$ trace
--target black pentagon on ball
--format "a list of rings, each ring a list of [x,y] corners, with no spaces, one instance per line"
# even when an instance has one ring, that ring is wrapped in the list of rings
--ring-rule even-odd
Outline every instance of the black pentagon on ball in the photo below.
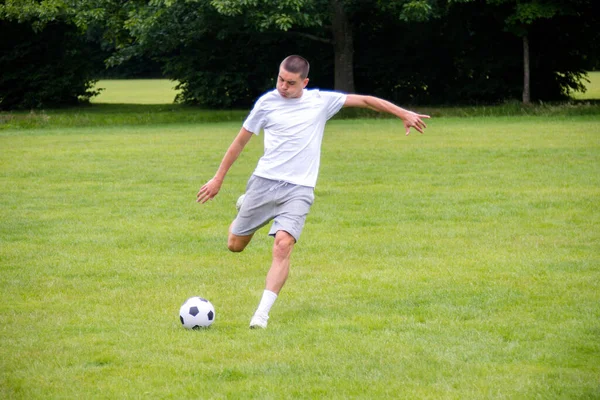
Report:
[[[208,314],[207,314],[209,322],[210,321],[212,321],[214,317],[214,313],[211,311],[210,310]]]
[[[203,302],[207,302],[208,304],[208,300],[207,300],[203,298],[199,298],[199,300]]]
[[[184,324],[184,320],[182,316],[180,314],[180,320],[182,324]]]
[[[189,310],[189,314],[193,316],[196,316],[199,312],[198,308],[195,306],[191,306]]]

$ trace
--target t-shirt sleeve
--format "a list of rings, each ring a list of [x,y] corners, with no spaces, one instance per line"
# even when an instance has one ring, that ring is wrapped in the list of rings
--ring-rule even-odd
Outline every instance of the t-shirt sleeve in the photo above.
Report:
[[[264,108],[260,106],[264,103],[261,97],[255,104],[253,108],[243,124],[243,127],[250,132],[258,136],[260,132],[264,127],[266,123],[265,112]]]
[[[326,106],[327,108],[327,119],[332,118],[343,106],[346,100],[347,95],[343,93],[330,91],[324,91],[320,93],[326,100],[327,104]]]

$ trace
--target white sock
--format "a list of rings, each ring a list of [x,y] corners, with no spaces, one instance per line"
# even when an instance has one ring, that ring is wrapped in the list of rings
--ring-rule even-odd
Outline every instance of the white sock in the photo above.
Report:
[[[277,295],[277,294],[273,292],[268,290],[264,290],[262,297],[256,312],[261,314],[268,315],[270,310],[278,296]]]

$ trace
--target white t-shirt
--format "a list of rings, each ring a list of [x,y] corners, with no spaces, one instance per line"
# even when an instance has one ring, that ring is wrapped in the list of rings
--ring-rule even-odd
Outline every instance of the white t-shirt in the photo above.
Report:
[[[264,178],[283,181],[299,185],[312,187],[316,185],[319,169],[321,143],[326,122],[340,110],[346,101],[346,95],[338,92],[311,90],[304,89],[301,97],[292,99],[282,97],[277,90],[270,91],[259,98],[243,125],[245,129],[257,135],[264,129],[264,154],[259,161],[254,174]]]

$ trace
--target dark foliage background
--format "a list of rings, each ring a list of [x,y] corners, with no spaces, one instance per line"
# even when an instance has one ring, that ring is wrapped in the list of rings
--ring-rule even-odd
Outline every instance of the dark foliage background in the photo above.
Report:
[[[9,21],[0,21],[0,109],[26,109],[48,107],[56,107],[76,104],[80,101],[87,99],[95,93],[92,89],[98,67],[102,62],[101,55],[94,51],[94,46],[85,39],[73,25],[60,22],[49,23],[40,31],[34,31],[29,24]]]
[[[40,23],[46,14],[45,3],[29,0],[40,8],[40,17],[17,18],[0,13],[0,109],[23,109],[64,106],[86,101],[96,93],[92,89],[95,79],[116,78],[169,78],[179,82],[178,102],[212,108],[250,107],[258,95],[273,88],[280,61],[289,54],[301,54],[311,61],[310,87],[334,89],[334,52],[326,21],[285,30],[270,26],[258,29],[253,19],[261,13],[226,15],[220,13],[208,2],[171,1],[163,2],[96,0],[82,3]],[[506,23],[515,12],[510,0],[490,2],[479,0],[451,3],[445,0],[430,0],[436,11],[428,18],[405,21],[394,10],[401,2],[354,1],[346,0],[354,40],[353,65],[356,92],[376,95],[404,105],[488,104],[521,98],[523,87],[523,43],[518,27]],[[537,18],[525,26],[530,45],[531,95],[532,101],[554,101],[567,99],[572,90],[581,90],[585,72],[599,67],[600,19],[597,4],[590,0],[569,0],[565,3],[573,10],[546,18]]]

